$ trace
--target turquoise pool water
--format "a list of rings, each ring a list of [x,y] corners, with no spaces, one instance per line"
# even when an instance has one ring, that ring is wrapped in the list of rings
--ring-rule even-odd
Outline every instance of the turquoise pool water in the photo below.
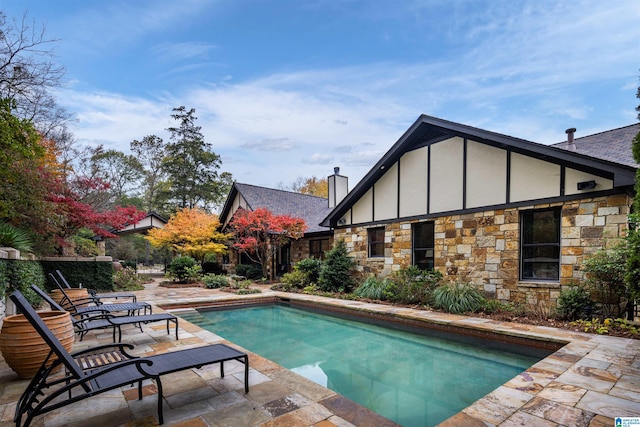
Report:
[[[477,342],[473,344],[397,330],[280,305],[272,305],[237,309],[181,314],[183,318],[246,348],[344,396],[406,427],[417,426],[433,426],[453,415],[531,366],[541,358],[495,350]]]

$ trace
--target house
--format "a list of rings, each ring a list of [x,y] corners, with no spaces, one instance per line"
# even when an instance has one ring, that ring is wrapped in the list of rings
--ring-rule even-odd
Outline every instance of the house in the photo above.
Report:
[[[321,225],[334,231],[334,239],[344,239],[361,272],[366,274],[387,275],[403,266],[416,265],[441,271],[447,280],[471,281],[482,287],[487,294],[504,301],[535,303],[542,301],[555,302],[562,287],[582,278],[581,265],[583,259],[625,236],[637,165],[631,156],[631,141],[640,130],[639,124],[581,138],[574,138],[575,129],[568,129],[566,142],[548,146],[428,116],[422,115],[402,136],[353,189],[322,221]]]
[[[260,208],[265,208],[277,215],[286,215],[301,218],[305,221],[307,228],[302,238],[278,249],[272,266],[269,266],[269,270],[273,269],[277,274],[289,271],[292,265],[303,258],[314,257],[319,259],[324,257],[324,252],[330,249],[333,245],[333,231],[328,227],[320,225],[322,221],[331,211],[330,199],[310,195],[240,183],[233,184],[219,217],[223,231],[227,230],[235,212],[239,209],[254,210]],[[251,263],[248,259],[242,257],[236,251],[230,251],[226,269],[238,264]],[[331,192],[335,201],[335,190]],[[346,195],[346,186],[344,192],[342,196]]]
[[[235,183],[221,216],[221,222],[226,225],[237,208],[253,209],[264,206],[274,212],[303,217],[310,227],[304,239],[292,243],[289,253],[281,256],[292,263],[308,256],[317,256],[330,247],[335,239],[344,239],[362,274],[384,276],[410,265],[440,270],[448,281],[471,281],[484,289],[486,294],[503,301],[554,304],[561,289],[583,279],[582,260],[603,248],[609,247],[626,235],[627,219],[632,203],[637,165],[631,153],[632,140],[640,131],[638,124],[575,139],[575,129],[568,129],[566,141],[549,146],[424,115],[422,115],[402,136],[351,191],[347,193],[346,180],[337,170],[329,179],[330,198],[326,199]]]

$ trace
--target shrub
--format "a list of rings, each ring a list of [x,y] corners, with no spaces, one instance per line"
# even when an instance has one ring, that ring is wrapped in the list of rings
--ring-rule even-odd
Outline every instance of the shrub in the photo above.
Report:
[[[289,273],[285,273],[282,277],[282,281],[284,285],[282,290],[287,291],[293,289],[302,289],[311,284],[308,276],[304,271],[299,270],[294,267],[293,271]]]
[[[505,303],[499,300],[495,299],[485,299],[485,300],[480,310],[487,314],[504,313],[511,313],[515,311],[514,305],[510,303]]]
[[[628,295],[625,281],[625,277],[627,270],[627,258],[628,252],[626,246],[622,245],[608,250],[601,250],[583,262],[583,268],[586,273],[586,279],[585,284],[590,291],[591,300],[596,303],[601,312],[601,318],[612,317],[617,317],[626,311],[626,304],[628,300]]]
[[[319,287],[322,291],[333,292],[351,292],[354,285],[354,280],[352,276],[352,270],[356,263],[348,255],[346,244],[343,239],[339,239],[333,249],[326,252],[325,260],[322,266],[318,283]]]
[[[313,258],[306,258],[301,260],[294,265],[294,270],[298,270],[306,274],[309,283],[318,283],[322,266],[322,261],[319,259]]]
[[[393,283],[387,278],[378,278],[374,276],[369,276],[354,292],[354,294],[359,297],[377,300],[384,300],[388,294],[388,289]]]
[[[396,302],[410,304],[417,304],[430,305],[432,302],[432,297],[433,291],[442,280],[442,274],[436,270],[423,270],[415,266],[409,266],[401,269],[394,273],[391,279],[392,283],[387,289],[387,299]]]
[[[253,280],[257,280],[262,278],[262,267],[258,264],[238,264],[235,269],[237,275],[242,276],[248,279]]]
[[[29,233],[4,222],[0,221],[0,247],[11,247],[25,253],[33,251],[33,239]]]
[[[569,320],[574,320],[579,318],[585,314],[586,308],[590,306],[590,299],[589,292],[582,286],[573,286],[562,290],[561,290],[559,294],[557,311],[560,316]]]
[[[128,267],[134,270],[137,270],[137,260],[120,260],[121,264],[124,268]]]
[[[114,288],[117,290],[140,290],[144,288],[141,284],[141,280],[134,269],[130,267],[125,267],[120,270],[115,272],[114,277]]]
[[[167,268],[167,275],[172,279],[177,281],[181,283],[186,283],[193,279],[194,273],[195,273],[194,269],[197,265],[196,260],[191,257],[187,256],[180,256],[173,259]]]
[[[229,281],[227,275],[207,274],[202,278],[206,288],[215,289],[229,286]]]
[[[18,289],[33,306],[37,305],[42,299],[29,288],[33,284],[44,289],[45,277],[43,269],[39,263],[35,261],[17,260],[10,260],[7,265],[7,272],[9,288],[7,289],[10,293]]]
[[[434,307],[441,309],[454,314],[459,314],[469,312],[477,312],[483,305],[485,298],[481,291],[477,287],[471,283],[454,283],[444,284],[439,286],[433,291],[434,303]]]

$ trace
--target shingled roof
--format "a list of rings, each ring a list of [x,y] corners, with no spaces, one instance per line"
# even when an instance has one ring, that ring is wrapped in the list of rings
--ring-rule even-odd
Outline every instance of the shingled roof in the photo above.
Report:
[[[246,202],[251,210],[261,208],[265,208],[277,215],[287,215],[304,219],[307,225],[307,229],[306,233],[313,233],[326,231],[330,231],[330,228],[319,225],[325,217],[329,214],[331,210],[328,206],[328,199],[289,191],[274,189],[246,184],[234,183],[230,196],[233,196],[234,191],[238,192]],[[221,214],[221,218],[225,218],[229,214],[230,206],[225,206]],[[233,197],[229,197],[228,201],[233,199]]]
[[[576,147],[575,152],[581,154],[633,167],[639,167],[633,158],[632,151],[632,142],[635,137],[640,131],[640,124],[635,124],[583,137],[575,138],[574,141]],[[551,145],[554,147],[568,149],[568,143],[565,141]]]

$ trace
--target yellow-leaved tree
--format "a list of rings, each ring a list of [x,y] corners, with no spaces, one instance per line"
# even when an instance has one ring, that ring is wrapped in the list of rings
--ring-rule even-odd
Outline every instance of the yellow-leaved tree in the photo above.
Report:
[[[229,236],[219,231],[220,222],[217,215],[210,214],[198,208],[184,208],[171,216],[164,228],[156,228],[149,231],[147,238],[154,247],[166,249],[201,260],[208,254],[220,254],[226,252],[227,248],[225,243]]]

